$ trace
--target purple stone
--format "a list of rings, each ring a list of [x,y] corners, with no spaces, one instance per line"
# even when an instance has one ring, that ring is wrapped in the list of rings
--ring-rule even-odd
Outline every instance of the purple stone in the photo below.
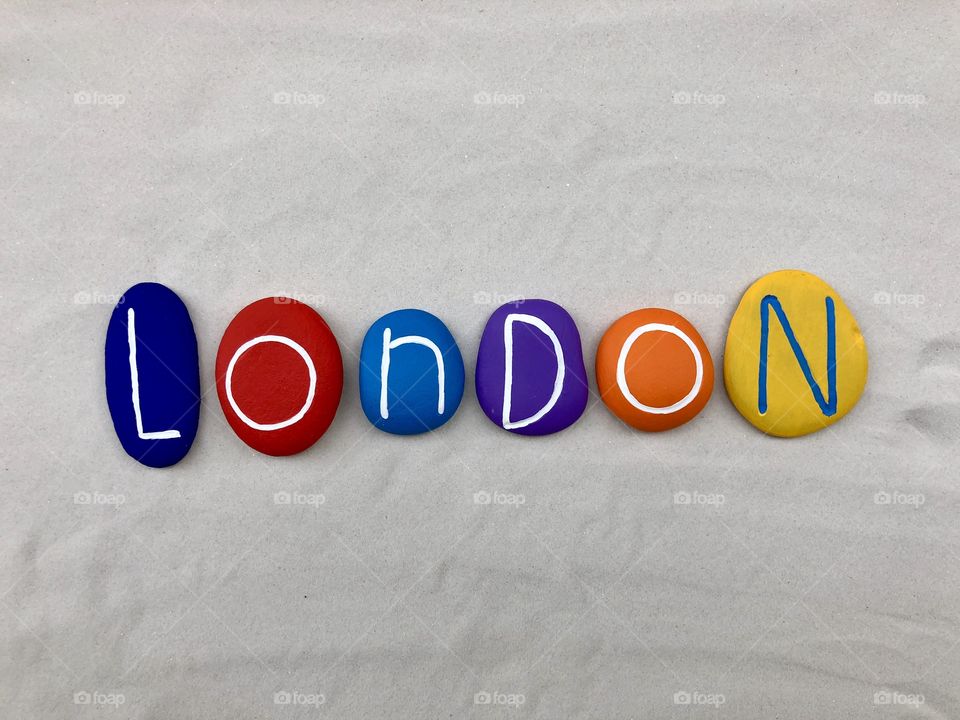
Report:
[[[561,306],[547,300],[535,299],[508,303],[498,308],[488,320],[480,341],[476,367],[476,392],[481,407],[491,421],[509,431],[524,435],[543,435],[553,433],[570,426],[582,415],[587,403],[588,385],[583,359],[580,335],[573,318]]]

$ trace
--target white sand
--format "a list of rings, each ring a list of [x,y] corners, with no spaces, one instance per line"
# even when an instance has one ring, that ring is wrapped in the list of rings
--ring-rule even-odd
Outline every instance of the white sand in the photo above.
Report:
[[[7,718],[494,718],[825,717],[960,717],[960,500],[956,480],[960,387],[960,312],[957,307],[960,9],[949,3],[545,3],[535,11],[513,3],[454,8],[422,3],[200,3],[11,3],[0,6],[0,296],[8,333],[0,348],[3,500],[0,513],[0,716]],[[554,299],[570,309],[583,333],[589,367],[605,326],[626,311],[650,305],[678,308],[702,331],[719,369],[726,327],[740,294],[757,276],[786,266],[810,270],[836,287],[858,318],[872,355],[867,394],[849,417],[828,431],[793,442],[764,437],[737,415],[719,383],[704,414],[681,430],[652,437],[628,430],[599,405],[567,432],[538,440],[511,436],[486,421],[470,388],[457,418],[431,437],[397,438],[371,430],[358,405],[355,355],[368,324],[388,310],[411,306],[437,312],[460,340],[470,373],[490,301],[516,295]],[[343,344],[348,381],[336,424],[311,451],[282,461],[253,454],[228,430],[212,388],[216,344],[229,319],[250,300],[280,292],[307,299],[324,314]],[[199,437],[186,461],[165,472],[143,468],[125,456],[114,436],[102,389],[102,346],[113,295],[143,279],[165,282],[185,298],[197,328],[206,398]],[[474,493],[497,490],[525,496],[521,506],[476,506]],[[676,506],[674,492],[722,493],[723,506]],[[275,505],[274,492],[323,494],[321,507]],[[923,505],[877,505],[877,491],[923,494]],[[121,506],[74,504],[79,492],[123,495]],[[675,704],[684,691],[696,702],[724,702],[719,709]],[[678,306],[676,293],[690,293],[700,302]]]

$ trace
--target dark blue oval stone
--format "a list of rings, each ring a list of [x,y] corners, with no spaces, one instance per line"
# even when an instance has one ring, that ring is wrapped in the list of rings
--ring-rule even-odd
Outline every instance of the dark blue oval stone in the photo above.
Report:
[[[175,464],[187,454],[196,436],[200,413],[200,384],[197,340],[188,310],[177,294],[159,283],[140,283],[126,291],[113,311],[106,334],[105,353],[105,378],[107,401],[117,435],[125,451],[140,463],[152,467],[165,467]]]

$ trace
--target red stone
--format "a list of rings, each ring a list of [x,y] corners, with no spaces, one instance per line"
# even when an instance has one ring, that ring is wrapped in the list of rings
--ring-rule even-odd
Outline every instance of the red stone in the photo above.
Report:
[[[336,338],[322,317],[309,306],[288,298],[272,297],[259,300],[243,308],[230,323],[221,339],[216,362],[216,387],[224,414],[237,436],[255,450],[273,456],[293,455],[307,449],[321,437],[333,421],[341,398],[343,383],[342,357]],[[314,373],[311,383],[311,363]]]

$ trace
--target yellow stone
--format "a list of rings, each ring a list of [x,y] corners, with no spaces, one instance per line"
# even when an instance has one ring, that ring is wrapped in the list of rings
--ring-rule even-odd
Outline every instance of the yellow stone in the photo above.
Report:
[[[725,387],[732,403],[748,421],[763,432],[780,437],[795,437],[818,431],[836,422],[850,411],[861,397],[868,375],[868,358],[866,344],[855,318],[838,293],[817,276],[800,270],[781,270],[760,277],[744,294],[729,326],[723,362]]]

